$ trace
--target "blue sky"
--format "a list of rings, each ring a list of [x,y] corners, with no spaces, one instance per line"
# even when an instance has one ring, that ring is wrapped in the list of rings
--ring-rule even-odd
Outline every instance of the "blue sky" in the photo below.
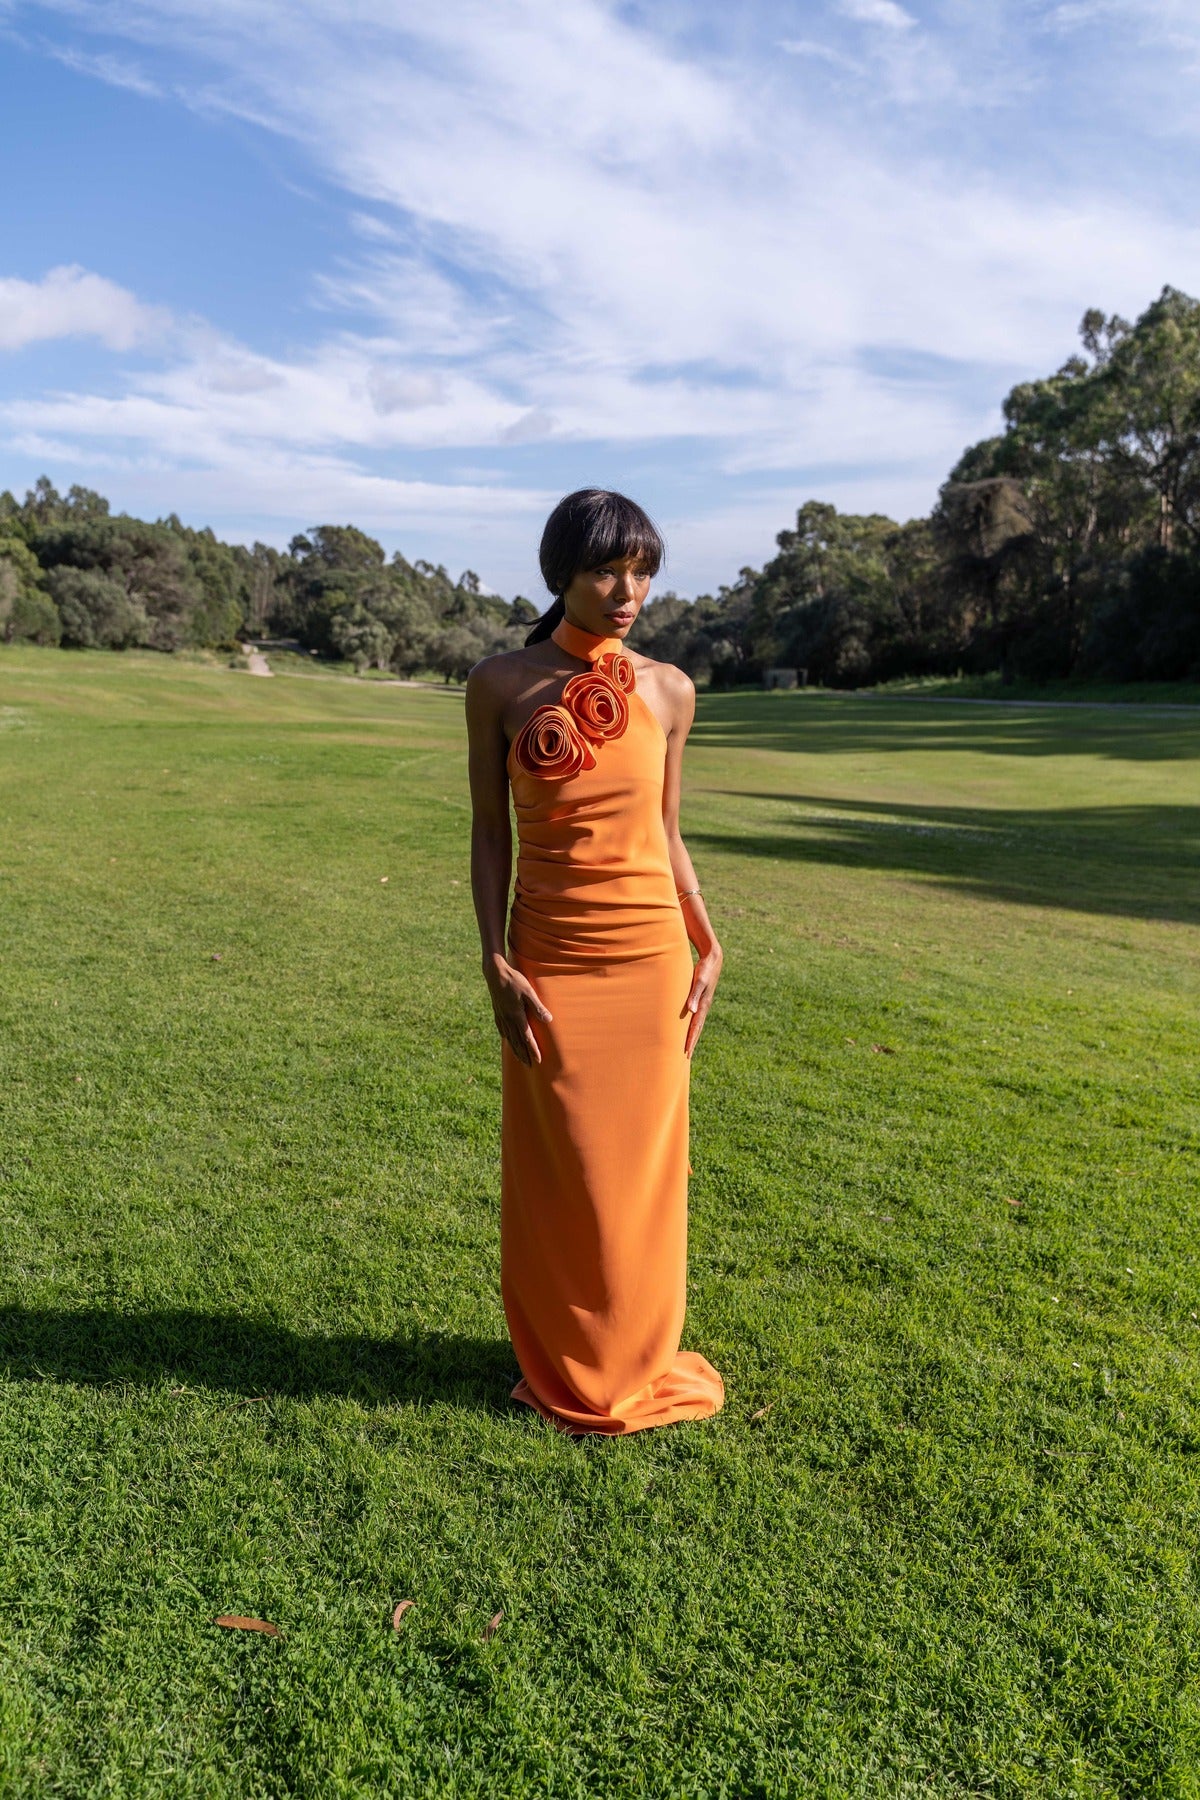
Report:
[[[656,590],[709,591],[765,558],[807,497],[904,519],[927,511],[962,448],[998,427],[1007,388],[1062,363],[1089,305],[1134,316],[1168,283],[1199,295],[1200,8],[1194,0],[954,0],[912,5],[895,0],[653,0],[624,6],[580,0],[118,0],[0,1],[0,140],[7,174],[0,256],[0,485],[22,492],[39,473],[100,488],[120,507],[151,516],[172,511],[234,539],[279,542],[318,522],[357,522],[409,556],[476,570],[486,586],[543,600],[535,553],[544,517],[561,494],[584,483],[618,487],[640,499],[664,529],[670,552]]]

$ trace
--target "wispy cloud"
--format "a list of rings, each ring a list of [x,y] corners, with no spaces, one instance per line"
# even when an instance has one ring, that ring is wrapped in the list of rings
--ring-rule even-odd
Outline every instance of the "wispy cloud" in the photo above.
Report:
[[[161,86],[135,65],[117,56],[107,53],[91,53],[76,46],[44,44],[45,53],[69,69],[99,80],[109,85],[146,97],[161,98],[165,92]]]
[[[789,55],[818,59],[862,73],[863,66],[860,62],[834,47],[818,41],[803,39],[786,39],[778,41],[778,47]]]
[[[0,278],[0,350],[15,351],[40,341],[79,336],[96,338],[110,349],[122,351],[162,336],[171,323],[167,311],[141,303],[133,294],[109,280],[74,264],[51,269],[39,282],[12,277]]]
[[[862,23],[880,26],[893,31],[908,31],[916,25],[915,18],[894,0],[838,0],[838,11],[848,18]]]

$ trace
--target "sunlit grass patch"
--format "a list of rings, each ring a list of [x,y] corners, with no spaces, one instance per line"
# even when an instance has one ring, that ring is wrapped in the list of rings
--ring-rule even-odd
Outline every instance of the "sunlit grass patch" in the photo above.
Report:
[[[567,1441],[508,1398],[515,1372],[498,1297],[499,1048],[481,978],[468,879],[463,719],[456,694],[101,655],[3,650],[0,701],[26,721],[3,736],[0,1236],[0,1793],[42,1794],[1190,1795],[1197,1793],[1200,1260],[1197,1250],[1200,726],[1177,715],[1016,711],[787,694],[703,696],[687,764],[684,827],[728,961],[693,1073],[690,1298],[686,1339],[724,1372],[729,1402],[717,1419],[615,1442]],[[221,1613],[269,1620],[280,1638],[216,1628]]]

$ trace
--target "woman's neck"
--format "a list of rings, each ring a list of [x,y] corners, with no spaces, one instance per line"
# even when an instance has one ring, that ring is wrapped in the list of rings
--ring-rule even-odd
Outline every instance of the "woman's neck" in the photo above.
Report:
[[[550,635],[552,641],[564,650],[582,660],[593,662],[603,655],[615,650],[623,650],[623,641],[615,635],[599,634],[579,626],[565,617],[554,628]]]

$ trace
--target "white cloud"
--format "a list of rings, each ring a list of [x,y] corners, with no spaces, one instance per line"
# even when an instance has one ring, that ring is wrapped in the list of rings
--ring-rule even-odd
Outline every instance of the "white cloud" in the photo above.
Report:
[[[438,373],[413,371],[376,364],[367,371],[366,384],[371,403],[379,414],[387,415],[399,411],[445,404],[447,396],[443,379]]]
[[[90,53],[76,47],[47,45],[47,53],[67,68],[102,81],[106,84],[127,90],[148,98],[163,98],[163,89],[135,65],[113,55]]]
[[[862,73],[863,66],[834,47],[817,41],[804,39],[787,39],[778,41],[778,47],[790,55],[821,60]]]
[[[123,351],[160,336],[169,324],[169,315],[164,310],[143,305],[126,289],[77,265],[54,267],[39,282],[13,277],[0,278],[0,350],[17,350],[35,342],[78,336],[95,337],[111,349]]]
[[[1053,6],[1047,14],[1044,23],[1053,29],[1073,29],[1080,25],[1093,23],[1111,10],[1104,0],[1065,0],[1065,3]]]
[[[881,26],[887,29],[904,31],[913,28],[916,22],[912,15],[893,0],[838,0],[838,9],[844,16],[859,22]]]
[[[737,65],[718,76],[584,0],[567,10],[523,0],[501,11],[479,0],[426,10],[362,0],[352,9],[316,0],[301,9],[273,0],[174,0],[157,6],[130,0],[120,15],[133,32],[219,63],[221,101],[294,137],[373,211],[375,238],[389,227],[378,215],[390,205],[419,247],[391,256],[382,248],[320,282],[329,311],[370,316],[409,361],[468,357],[485,385],[569,423],[557,387],[597,368],[619,382],[642,364],[722,358],[730,345],[787,399],[785,375],[850,353],[863,342],[904,344],[956,357],[1021,362],[1059,353],[1085,304],[1149,297],[1172,265],[1181,278],[1196,262],[1197,232],[1144,209],[1037,189],[956,163],[874,147],[869,131],[761,97]],[[891,0],[853,0],[881,23]],[[956,83],[947,67],[939,91]]]

